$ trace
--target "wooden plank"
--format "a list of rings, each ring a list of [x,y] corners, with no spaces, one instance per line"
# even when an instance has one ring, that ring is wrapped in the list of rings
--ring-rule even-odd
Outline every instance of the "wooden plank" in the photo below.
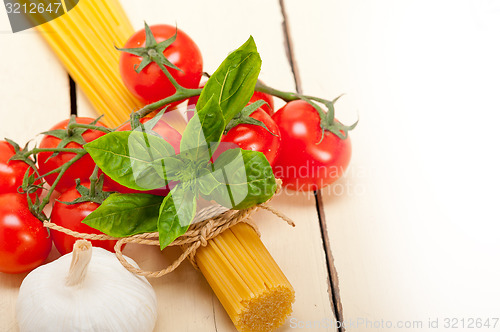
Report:
[[[0,10],[0,42],[3,46],[0,55],[0,97],[2,104],[0,127],[0,140],[5,137],[10,138],[23,145],[41,132],[49,129],[57,122],[69,117],[70,107],[68,84],[69,80],[67,74],[51,53],[40,36],[32,30],[12,34],[5,10]],[[15,306],[19,287],[26,274],[11,275],[0,273],[0,331],[16,331],[17,327],[14,320]],[[48,260],[54,259],[58,254],[53,248]]]
[[[499,141],[496,126],[500,104],[495,92],[499,87],[499,46],[491,43],[499,31],[498,8],[492,3],[412,1],[379,1],[370,5],[364,1],[310,1],[306,7],[299,0],[290,0],[286,2],[303,89],[308,94],[333,97],[345,91],[361,112],[361,124],[352,134],[353,156],[348,174],[336,184],[322,191],[323,207],[336,266],[338,270],[341,296],[347,328],[358,331],[373,331],[368,322],[422,322],[425,330],[430,319],[481,317],[494,317],[498,306],[495,301],[500,292],[498,285],[500,270],[494,262],[500,250],[498,240],[498,212],[492,198],[499,183],[498,162],[486,147],[464,131],[473,123],[482,123],[473,136],[481,135],[481,142]],[[355,118],[353,107],[346,104],[339,106],[339,119],[349,122]],[[485,166],[477,172],[477,165]],[[360,324],[348,325],[359,320]]]
[[[48,47],[34,29],[12,34],[5,10],[0,10],[0,38],[3,44],[2,51],[0,55],[1,62],[0,66],[0,97],[2,101],[1,120],[0,124],[1,138],[8,137],[22,144],[35,137],[38,133],[50,129],[55,123],[69,117],[69,102],[68,77],[64,69],[56,62]]]

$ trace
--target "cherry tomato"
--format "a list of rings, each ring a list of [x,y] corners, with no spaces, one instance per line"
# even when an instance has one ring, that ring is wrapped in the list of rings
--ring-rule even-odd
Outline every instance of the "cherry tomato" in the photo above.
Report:
[[[260,107],[263,111],[265,111],[268,115],[272,115],[274,112],[274,105],[273,96],[270,95],[259,91],[254,91],[254,93],[251,98],[249,102],[249,103],[253,103],[259,100],[262,100],[268,104],[266,104]]]
[[[175,153],[178,154],[180,150],[180,141],[182,137],[181,134],[161,118],[152,129],[167,141],[167,142],[171,144],[174,149]],[[120,184],[113,180],[104,173],[104,183],[109,187],[111,191],[117,191],[121,193],[144,193],[157,195],[164,196],[168,195],[169,189],[167,188],[162,188],[146,191],[140,191],[128,188]],[[131,130],[131,126],[129,122],[117,128],[117,131],[127,131]],[[145,117],[140,119],[140,122],[144,124],[152,119],[151,117]]]
[[[316,190],[332,183],[338,179],[346,169],[349,163],[351,154],[351,143],[349,138],[343,140],[325,129],[323,139],[319,115],[313,106],[302,100],[289,102],[272,116],[280,130],[282,139],[280,150],[274,169],[275,176],[283,180],[283,187],[299,191],[311,191]]]
[[[0,141],[0,194],[9,193],[18,193],[18,188],[22,185],[24,176],[26,172],[30,166],[23,161],[15,160],[8,160],[15,155],[15,150],[13,146],[9,143],[5,141]],[[41,189],[35,192],[39,195],[41,194]],[[29,174],[33,174],[33,169],[31,169]],[[29,196],[34,200],[34,194]]]
[[[240,124],[231,129],[227,134],[223,136],[221,142],[232,143],[245,150],[260,151],[265,155],[272,167],[277,157],[281,139],[278,127],[272,118],[266,112],[259,108],[249,116],[260,121],[265,124],[269,131],[262,127],[257,125],[249,124]],[[224,149],[224,145],[220,146]],[[269,133],[270,130],[273,134]]]
[[[0,194],[0,272],[11,273],[18,273],[27,272],[41,265],[49,255],[52,245],[48,230],[43,227],[43,223],[31,214],[28,208],[26,197],[18,193]]]
[[[133,94],[144,102],[149,103],[168,97],[175,93],[175,89],[167,77],[156,63],[150,63],[139,73],[135,72],[135,67],[139,66],[143,58],[126,52],[122,52],[120,59],[120,72],[125,85],[130,91]],[[182,86],[186,88],[197,88],[202,77],[203,65],[202,56],[200,50],[191,38],[185,33],[177,28],[177,38],[170,46],[165,49],[163,53],[170,62],[182,70],[182,71],[166,67],[176,81]],[[168,25],[155,25],[150,28],[157,42],[159,43],[175,35],[176,27]],[[146,35],[144,28],[132,35],[123,48],[133,48],[144,47]]]
[[[69,167],[69,169],[63,175],[56,188],[57,191],[62,192],[74,186],[77,177],[83,182],[88,180],[94,169],[95,164],[88,153]],[[61,166],[72,159],[76,154],[68,152],[61,152],[54,156],[52,152],[40,152],[38,155],[38,165],[41,176]],[[40,148],[56,148],[62,140],[54,136],[45,135],[40,144]],[[88,143],[106,134],[101,131],[88,129],[82,133],[83,140]],[[69,120],[64,120],[54,126],[51,130],[58,129],[67,129]],[[95,120],[91,118],[77,117],[75,122],[83,124],[89,124]],[[47,182],[52,185],[59,173],[53,173],[44,177]],[[69,142],[64,148],[82,148],[82,145],[75,142]],[[98,121],[97,126],[106,126]]]
[[[100,206],[99,204],[92,202],[85,202],[68,205],[60,202],[69,202],[73,201],[81,196],[74,185],[73,188],[61,194],[54,204],[51,215],[51,222],[71,230],[82,233],[93,234],[101,234],[103,233],[81,222],[83,219]],[[61,255],[62,255],[72,252],[74,243],[79,239],[67,234],[54,230],[51,231],[51,236],[55,246]],[[101,247],[114,253],[114,246],[117,241],[113,240],[90,240],[93,246]],[[85,186],[90,187],[86,183]]]

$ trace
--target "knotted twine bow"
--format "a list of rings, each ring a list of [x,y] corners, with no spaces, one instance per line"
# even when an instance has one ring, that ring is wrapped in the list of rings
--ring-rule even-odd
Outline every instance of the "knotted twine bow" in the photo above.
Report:
[[[192,224],[186,232],[167,246],[181,246],[184,250],[182,254],[170,265],[166,268],[159,271],[145,271],[129,263],[124,257],[121,250],[123,245],[127,243],[135,243],[156,246],[160,246],[159,237],[158,232],[144,233],[121,238],[113,237],[103,234],[92,234],[76,232],[48,221],[44,222],[44,226],[51,229],[62,232],[73,237],[91,240],[117,240],[115,247],[116,256],[121,263],[126,269],[135,274],[147,277],[160,277],[170,273],[176,269],[187,258],[194,267],[198,269],[195,259],[196,250],[201,246],[206,246],[209,240],[217,236],[231,227],[241,222],[247,223],[259,234],[256,225],[252,222],[250,217],[259,209],[264,209],[272,213],[289,224],[294,227],[295,225],[293,221],[279,211],[271,207],[266,202],[243,210],[230,210],[219,205],[213,205],[198,212]],[[281,181],[277,180],[277,194],[281,188]]]

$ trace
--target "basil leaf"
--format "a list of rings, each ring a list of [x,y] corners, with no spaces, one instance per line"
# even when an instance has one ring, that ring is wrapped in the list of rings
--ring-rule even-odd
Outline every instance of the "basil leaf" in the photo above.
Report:
[[[224,130],[225,126],[224,118],[220,107],[213,97],[211,98],[200,111],[195,113],[193,117],[189,122],[181,138],[180,147],[181,155],[187,154],[189,159],[196,161],[204,159],[209,160],[215,150]]]
[[[226,124],[247,105],[253,93],[261,67],[261,59],[258,53],[254,40],[251,36],[240,48],[230,54],[213,74],[207,82],[195,107],[199,110],[203,109],[210,99],[214,97],[219,104],[223,112]]]
[[[129,188],[140,190],[149,190],[163,187],[166,185],[165,174],[172,174],[171,170],[177,170],[176,164],[172,165],[166,157],[176,154],[173,147],[162,138],[137,131],[112,132],[84,145],[84,147],[94,161],[104,173],[117,182]]]
[[[186,232],[195,216],[196,208],[196,195],[193,190],[186,190],[180,185],[176,185],[164,199],[161,205],[157,225],[159,234],[160,248],[163,249],[171,243],[178,237]]]
[[[271,198],[274,194],[276,190],[276,181],[272,169],[264,155],[260,152],[250,151],[239,149],[231,149],[222,153],[217,159],[214,164],[215,168],[213,174],[216,180],[222,184],[214,188],[213,192],[209,195],[202,195],[208,200],[214,200],[218,203],[230,209],[245,209],[264,202]]]
[[[151,195],[147,194],[125,194],[113,193],[99,207],[85,218],[82,222],[111,236],[118,237],[123,237],[141,233],[157,231],[157,222],[159,213],[159,209],[163,200],[162,196]]]
[[[165,107],[152,118],[144,123],[139,122],[138,128],[137,126],[134,130],[135,131],[145,132],[147,133],[158,137],[163,138],[160,134],[153,130],[153,129],[158,123],[162,118],[166,110],[166,107]]]
[[[167,182],[174,181],[178,181],[183,177],[181,176],[185,171],[186,165],[190,162],[182,159],[178,154],[173,156],[168,156],[154,162],[153,166],[157,173],[163,176],[163,179]]]
[[[217,180],[214,175],[210,170],[206,168],[201,168],[198,173],[198,177],[195,179],[196,183],[198,189],[202,195],[207,196],[211,194],[216,188],[222,185],[222,183]]]

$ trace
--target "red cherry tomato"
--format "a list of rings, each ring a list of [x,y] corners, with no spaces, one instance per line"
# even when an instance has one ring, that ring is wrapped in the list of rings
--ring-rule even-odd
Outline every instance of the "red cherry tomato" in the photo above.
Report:
[[[26,172],[30,166],[23,161],[15,160],[8,160],[15,155],[15,151],[12,145],[5,141],[0,141],[0,194],[9,193],[18,193],[18,188],[22,185],[24,176]],[[41,193],[41,189],[36,192],[39,196]],[[33,199],[35,198],[34,194],[29,196]],[[33,174],[33,169],[31,169],[30,174]]]
[[[94,169],[95,165],[90,155],[86,154],[72,165],[63,175],[56,188],[57,191],[62,192],[76,185],[74,181],[78,178],[83,182],[87,181]],[[75,155],[74,153],[64,152],[59,153],[55,156],[50,152],[40,152],[38,155],[38,165],[40,174],[43,175],[59,167],[72,159]],[[56,148],[62,140],[54,136],[45,135],[40,144],[40,148]],[[85,142],[90,142],[104,135],[106,133],[96,130],[87,129],[82,135]],[[69,120],[64,120],[54,126],[51,130],[58,129],[67,129]],[[82,117],[77,117],[75,122],[83,124],[90,124],[94,119]],[[59,173],[53,173],[44,177],[47,182],[52,185]],[[82,148],[82,145],[74,142],[70,142],[64,148]],[[98,121],[97,125],[105,127],[106,126]]]
[[[49,255],[52,245],[48,230],[42,226],[44,224],[30,213],[25,196],[16,193],[0,194],[0,272],[9,273],[18,273],[27,272],[41,265]]]
[[[175,153],[178,154],[180,150],[180,141],[182,137],[181,134],[161,118],[152,129],[167,141],[167,142],[171,144],[174,149]],[[164,196],[168,195],[170,189],[166,188],[162,188],[146,191],[140,191],[128,188],[120,184],[113,180],[104,173],[104,183],[108,186],[111,191],[116,191],[122,193],[143,193]],[[131,130],[131,126],[129,122],[117,128],[117,131],[127,131]],[[153,119],[149,117],[140,118],[140,122],[144,124]]]
[[[265,155],[272,167],[277,157],[281,139],[278,127],[272,118],[265,112],[261,109],[258,109],[249,116],[260,121],[269,129],[268,131],[263,127],[251,124],[240,124],[231,129],[227,134],[223,136],[221,142],[226,143],[233,143],[245,150],[260,151]],[[220,147],[224,150],[227,149],[223,143]],[[269,131],[271,131],[274,135],[273,136]]]
[[[139,73],[134,70],[141,62],[143,58],[126,52],[122,52],[120,58],[120,72],[125,85],[135,96],[147,103],[153,102],[175,94],[175,89],[167,77],[156,63],[151,63],[147,66]],[[170,62],[182,70],[182,71],[166,67],[176,81],[182,86],[186,88],[197,88],[202,77],[203,65],[202,56],[200,50],[191,38],[185,33],[177,28],[177,38],[170,46],[165,49],[163,53]],[[159,43],[175,35],[176,27],[167,25],[155,25],[150,28],[157,42]],[[144,28],[134,34],[125,44],[123,48],[133,48],[144,47],[146,35]]]
[[[282,140],[280,150],[274,169],[275,176],[283,180],[283,187],[299,191],[311,191],[316,190],[332,183],[338,179],[346,169],[349,163],[351,154],[351,143],[349,138],[343,140],[334,134],[325,130],[323,139],[319,115],[313,106],[304,101],[291,101],[272,116],[280,130]]]
[[[266,104],[260,107],[260,108],[264,111],[269,115],[273,116],[272,115],[274,112],[274,105],[273,96],[270,95],[259,91],[254,91],[254,93],[251,98],[249,102],[249,103],[253,103],[259,100],[262,100],[268,104]]]
[[[92,202],[84,202],[71,205],[67,205],[60,202],[69,202],[73,201],[81,196],[74,185],[73,188],[63,193],[56,201],[53,207],[51,215],[51,222],[71,230],[82,233],[95,234],[101,234],[103,233],[81,222],[83,219],[100,206],[99,204]],[[67,234],[54,230],[51,231],[51,236],[55,246],[61,255],[62,255],[72,252],[74,243],[79,239]],[[92,245],[114,252],[114,246],[117,241],[111,240],[91,240]]]

